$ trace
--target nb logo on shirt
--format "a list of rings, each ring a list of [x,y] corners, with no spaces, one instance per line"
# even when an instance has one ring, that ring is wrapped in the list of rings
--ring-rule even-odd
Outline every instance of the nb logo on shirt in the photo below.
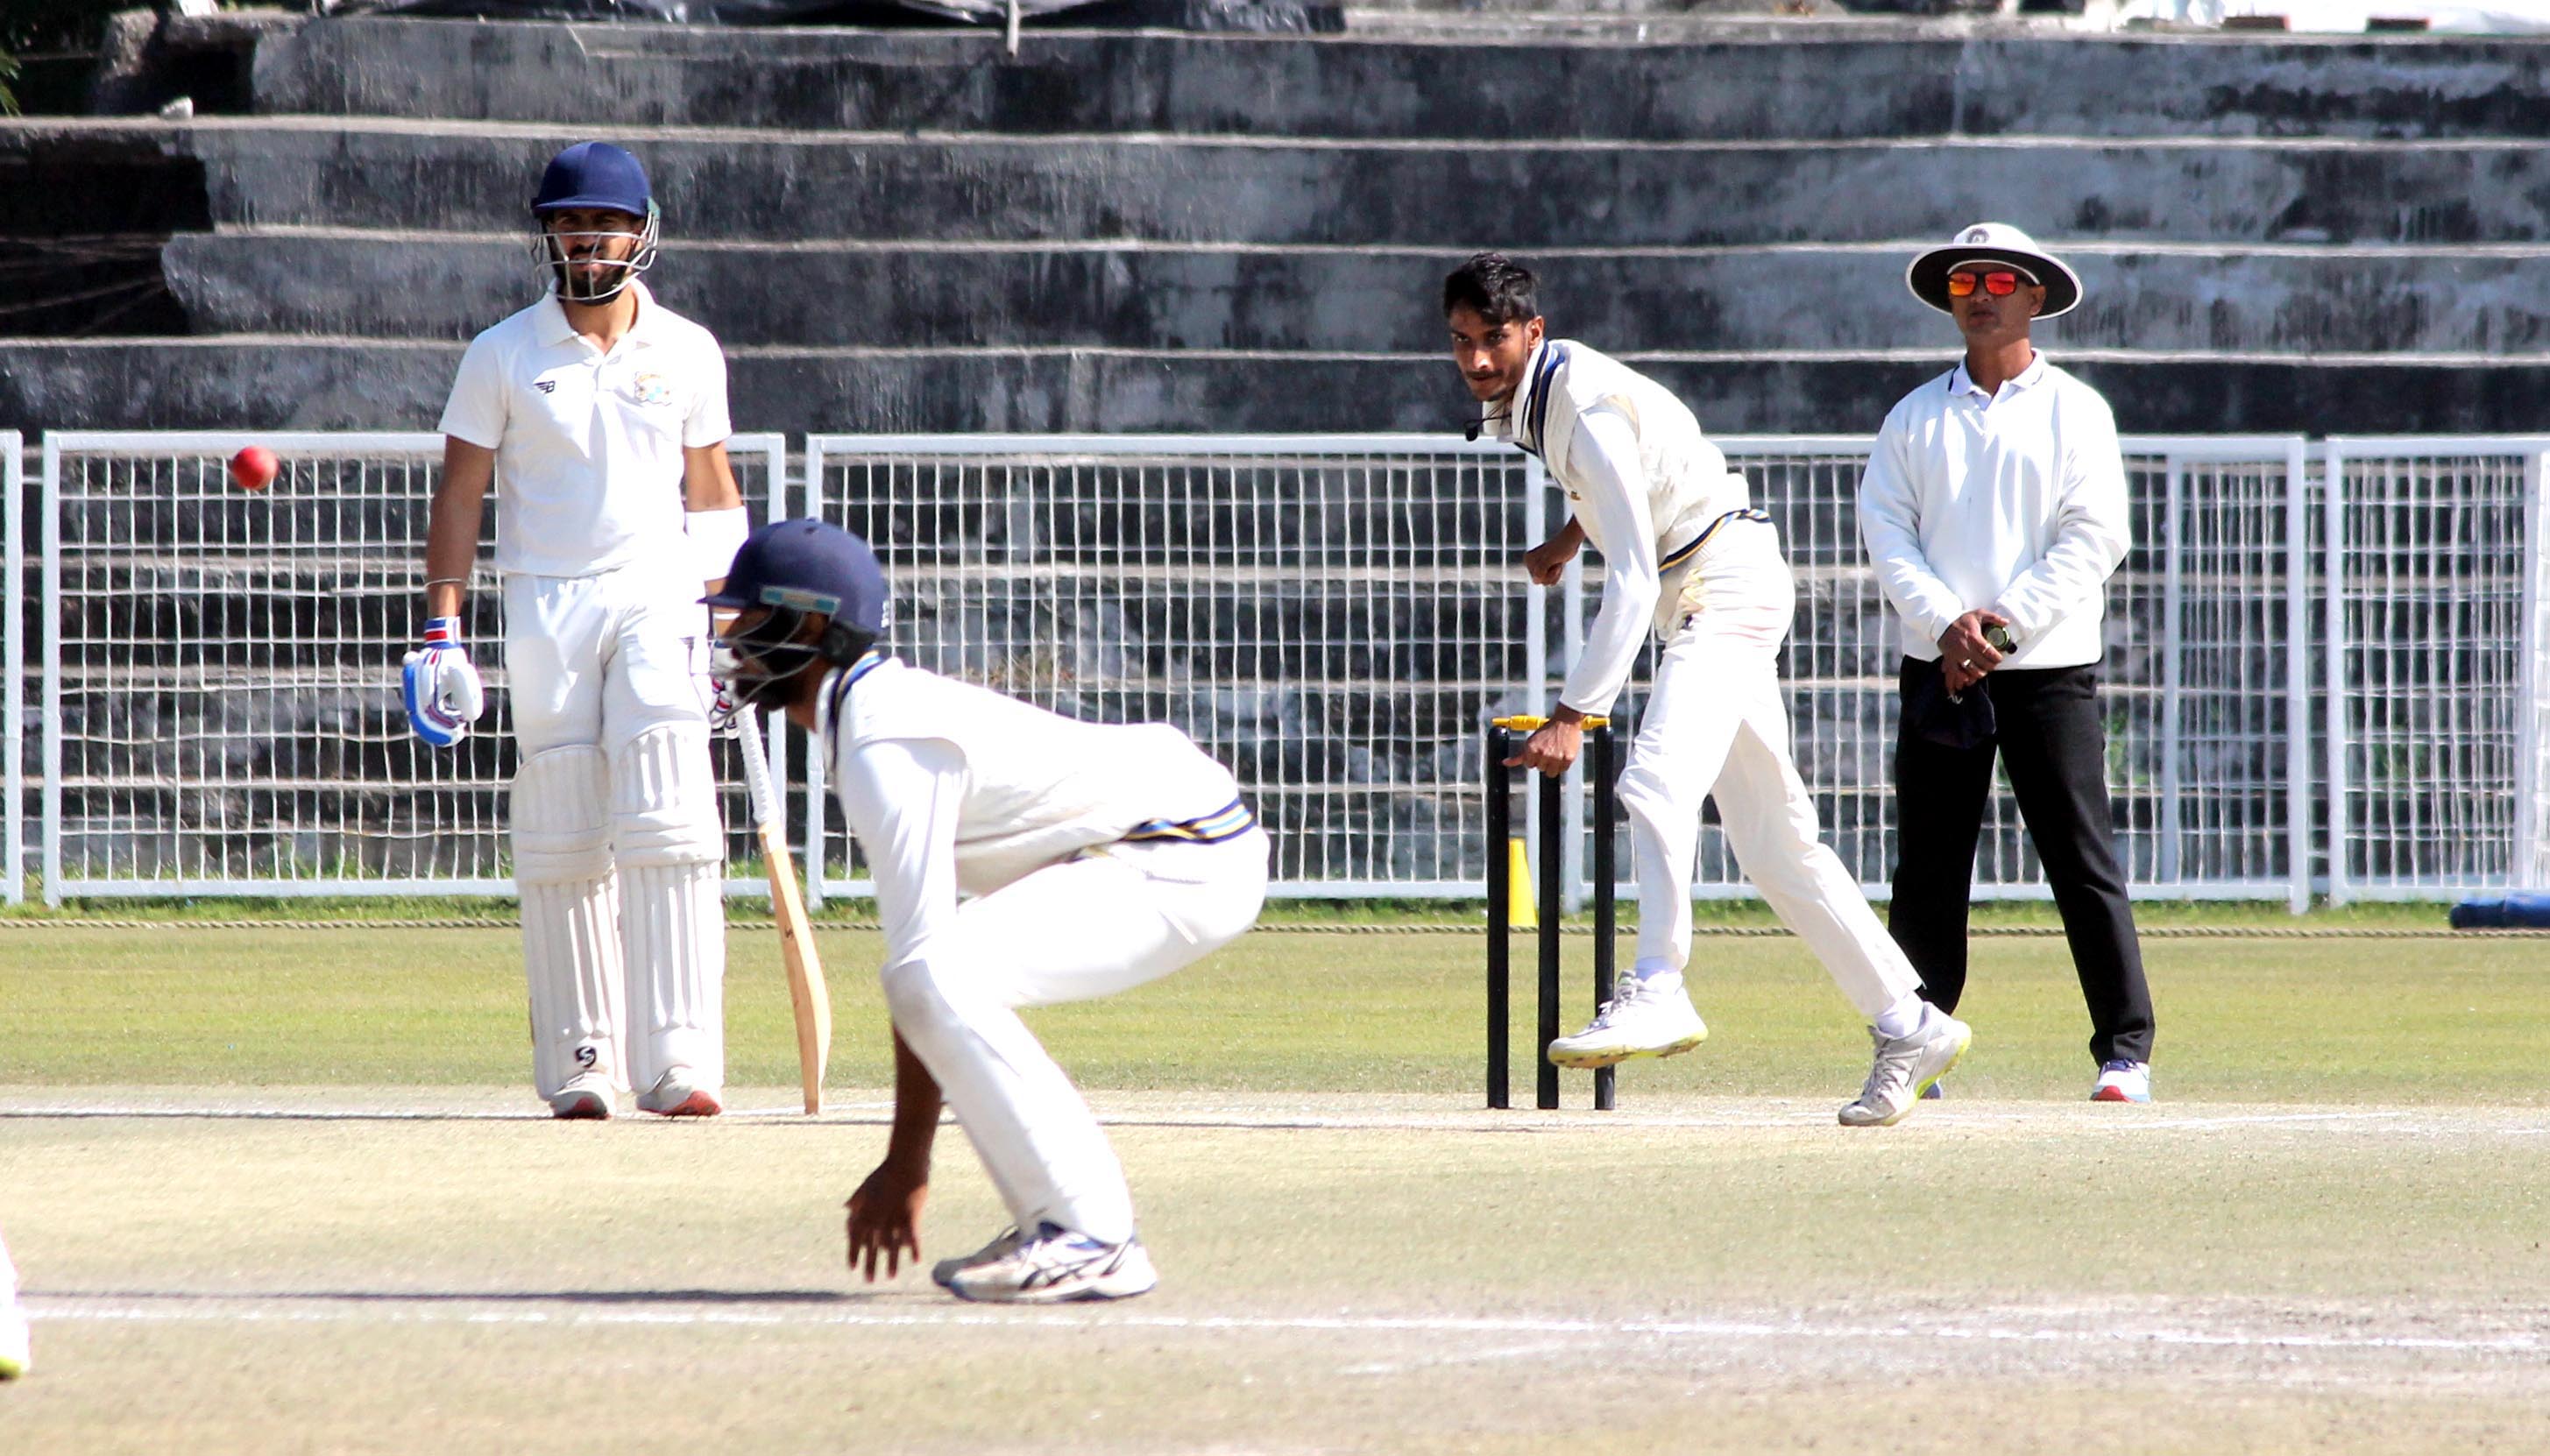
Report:
[[[553,393],[556,387],[556,381],[548,379],[542,379],[534,382],[534,388],[544,395]]]

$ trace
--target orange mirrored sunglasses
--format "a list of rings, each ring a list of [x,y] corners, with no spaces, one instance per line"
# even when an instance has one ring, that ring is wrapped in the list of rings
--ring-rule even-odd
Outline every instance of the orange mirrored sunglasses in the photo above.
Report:
[[[1969,297],[1975,292],[1979,279],[1985,292],[1994,297],[2006,297],[2013,294],[2023,278],[2016,271],[1997,270],[1980,274],[1972,272],[1951,272],[1946,279],[1946,291],[1951,298]]]

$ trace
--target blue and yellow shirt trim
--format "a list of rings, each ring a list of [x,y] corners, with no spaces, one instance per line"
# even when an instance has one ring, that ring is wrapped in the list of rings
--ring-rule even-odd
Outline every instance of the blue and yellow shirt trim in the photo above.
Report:
[[[1669,571],[1691,559],[1712,539],[1718,529],[1730,521],[1738,520],[1769,523],[1772,519],[1767,512],[1753,508],[1742,508],[1722,514],[1715,520],[1694,539],[1659,560],[1659,571]]]
[[[1141,842],[1170,841],[1215,844],[1238,837],[1256,826],[1255,818],[1243,800],[1234,799],[1230,804],[1207,816],[1180,822],[1156,820],[1136,825],[1122,837],[1127,841]]]

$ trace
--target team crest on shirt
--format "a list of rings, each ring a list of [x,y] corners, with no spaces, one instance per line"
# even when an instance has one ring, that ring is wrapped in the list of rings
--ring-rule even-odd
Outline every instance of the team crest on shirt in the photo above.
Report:
[[[672,404],[674,396],[672,383],[663,375],[651,372],[640,372],[634,376],[630,386],[630,395],[637,404],[645,407],[665,406]]]

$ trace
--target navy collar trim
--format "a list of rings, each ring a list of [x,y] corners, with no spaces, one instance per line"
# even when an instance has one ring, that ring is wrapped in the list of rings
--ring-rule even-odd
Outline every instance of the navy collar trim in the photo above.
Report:
[[[1545,341],[1540,349],[1540,357],[1531,368],[1526,388],[1529,397],[1522,410],[1521,429],[1517,432],[1517,444],[1533,455],[1544,459],[1545,427],[1551,386],[1556,372],[1567,360],[1567,351],[1563,345],[1554,341]]]

